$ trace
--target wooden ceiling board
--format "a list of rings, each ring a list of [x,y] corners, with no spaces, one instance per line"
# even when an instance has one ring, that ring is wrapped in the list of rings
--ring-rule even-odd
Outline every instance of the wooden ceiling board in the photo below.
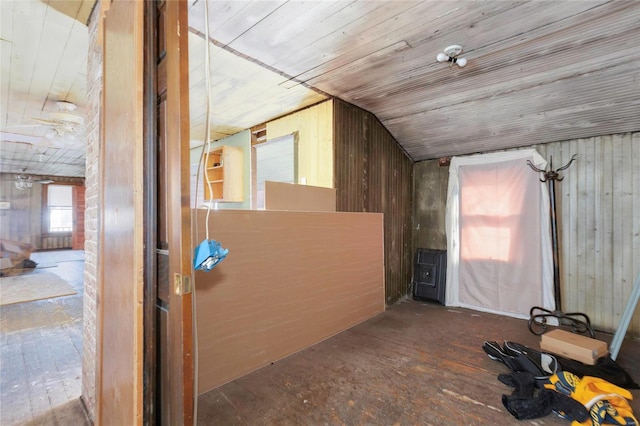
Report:
[[[3,78],[0,78],[0,113],[4,117],[0,117],[0,123],[4,122],[9,105],[9,78],[5,77],[9,75],[11,68],[11,51],[12,47],[11,38],[13,23],[12,14],[5,9],[6,4],[0,4],[0,74]]]
[[[415,6],[417,2],[372,2],[353,2],[343,7],[344,2],[316,2],[310,6],[303,2],[293,2],[287,3],[238,37],[229,45],[264,64],[285,70],[287,74],[295,76],[317,66],[320,61],[325,62],[341,55],[344,50],[353,50],[364,44],[370,44],[368,38],[359,36],[361,31],[374,29],[376,25],[387,20],[392,20],[401,11]],[[393,43],[383,42],[384,46],[374,46],[372,52]],[[264,34],[271,34],[265,40]]]
[[[11,51],[10,68],[8,76],[3,73],[3,78],[8,78],[10,82],[9,102],[13,114],[3,117],[2,127],[9,125],[20,125],[24,116],[38,51],[38,45],[42,35],[46,13],[46,7],[37,7],[30,11],[29,2],[3,2],[0,5],[3,15],[13,16],[12,31],[8,38],[11,43]]]
[[[496,105],[490,112],[495,115],[490,123],[494,123],[498,120],[508,122],[521,115],[541,113],[548,116],[555,110],[574,106],[582,109],[587,102],[597,103],[610,99],[603,97],[594,97],[594,92],[601,90],[616,93],[614,99],[636,98],[637,93],[629,88],[633,86],[633,81],[640,76],[636,64],[632,61],[580,76],[569,81],[564,80],[549,82],[543,90],[536,86],[514,93],[522,103],[519,108],[502,109],[510,106],[511,100],[507,97],[499,97],[495,99],[488,97],[476,100],[473,117],[485,116],[490,113],[487,109],[479,107],[482,103]],[[423,112],[415,116],[406,116],[387,121],[391,126],[399,125],[406,126],[415,120],[422,122],[424,118],[442,116],[442,123],[449,125],[453,124],[450,119],[446,117],[464,112],[468,106],[464,104],[455,104],[445,107]],[[439,122],[432,119],[429,125],[434,126],[437,131]],[[444,111],[450,112],[444,115]]]
[[[12,34],[9,73],[9,98],[12,105],[10,117],[17,121],[4,121],[3,126],[34,124],[30,117],[49,118],[44,112],[55,111],[55,100],[69,100],[81,106],[85,103],[84,87],[77,85],[79,92],[75,93],[71,91],[78,77],[86,79],[87,38],[87,28],[76,21],[48,8],[45,4],[38,2],[2,2],[2,8],[14,6],[8,15],[13,15],[13,29]],[[67,99],[70,94],[74,99]]]
[[[301,83],[350,102],[376,114],[416,161],[452,153],[478,152],[478,148],[502,149],[536,139],[533,143],[598,135],[612,130],[622,132],[636,127],[640,111],[629,90],[637,87],[638,37],[639,2],[595,0],[578,2],[500,1],[469,2],[464,1],[391,2],[379,1],[326,2],[314,3],[294,2],[263,5],[253,2],[229,6],[231,2],[210,2],[219,25],[214,32],[214,40],[291,79],[279,83],[292,89]],[[437,63],[435,55],[451,43],[460,43],[469,62],[466,68]],[[192,14],[204,5],[200,2],[192,8]],[[565,97],[557,96],[558,86]]]
[[[48,99],[51,94],[50,90],[53,84],[58,68],[66,66],[61,60],[65,51],[73,25],[77,21],[69,19],[57,20],[45,19],[41,38],[38,44],[36,53],[37,59],[33,68],[29,89],[29,94],[25,108],[25,115],[23,122],[28,122],[32,117],[49,118],[42,114],[45,110],[46,98],[44,102],[42,97],[45,93]],[[58,34],[60,38],[47,37],[48,34]],[[51,101],[62,100],[54,97]],[[86,61],[86,53],[84,56]],[[77,54],[80,52],[73,52]]]
[[[547,1],[475,1],[453,0],[408,1],[215,1],[209,0],[212,49],[213,114],[211,139],[218,139],[326,99],[326,95],[338,97],[374,113],[415,160],[550,141],[640,130],[638,101],[640,57],[640,2],[623,0]],[[48,130],[47,126],[18,127],[36,123],[29,117],[47,118],[59,98],[76,103],[80,114],[85,110],[87,37],[85,24],[96,0],[29,0],[0,2],[0,54],[2,78],[0,84],[0,130],[41,138]],[[190,5],[189,19],[197,44],[190,47],[190,101],[192,145],[200,144],[204,136],[206,93],[204,83],[204,0],[197,0]],[[469,62],[465,68],[435,62],[435,55],[452,43],[460,43]],[[55,141],[41,140],[39,146],[50,146]]]
[[[376,109],[379,118],[383,121],[414,114],[429,109],[435,109],[458,102],[464,102],[489,96],[501,96],[519,90],[557,80],[563,80],[616,65],[621,63],[640,60],[640,50],[636,45],[637,26],[630,18],[627,25],[621,20],[606,38],[599,34],[584,36],[586,29],[581,26],[565,30],[561,36],[563,43],[555,43],[546,36],[509,49],[505,49],[476,58],[464,69],[446,67],[417,79],[406,79],[381,86],[376,93],[384,93],[386,102],[373,97],[370,90],[366,93],[358,92],[354,94],[347,92],[344,96],[348,99],[361,100],[363,109]],[[612,49],[612,44],[618,48]]]
[[[0,80],[0,123],[6,122],[9,109],[9,88],[10,90],[9,78],[3,78],[9,75],[11,66],[11,45],[10,41],[4,39],[0,39],[0,75],[4,76]]]
[[[449,2],[411,2],[412,7],[401,11],[396,10],[397,15],[377,16],[370,20],[366,18],[357,21],[342,32],[334,33],[334,37],[321,39],[309,46],[310,49],[317,49],[321,52],[328,50],[333,53],[324,56],[321,64],[317,66],[317,60],[303,49],[299,52],[306,57],[296,59],[296,65],[305,71],[297,74],[297,80],[306,82],[312,85],[331,78],[332,73],[338,70],[342,71],[345,67],[354,68],[359,66],[358,62],[362,62],[371,56],[378,60],[385,57],[382,52],[399,43],[412,49],[416,47],[420,38],[424,38],[426,34],[437,34],[441,31],[434,25],[449,29],[457,24],[462,13],[461,8],[452,6]],[[424,57],[421,57],[411,49],[411,57],[418,57],[420,65],[424,64]],[[406,49],[391,49],[387,59],[393,55]],[[420,22],[416,22],[416,16],[421,16]],[[370,21],[373,25],[364,25]],[[444,47],[439,45],[436,51]],[[448,45],[455,42],[447,41]],[[310,63],[312,59],[316,64]],[[455,36],[450,39],[455,40]]]
[[[218,41],[223,45],[227,45],[263,19],[275,11],[285,3],[284,1],[268,1],[259,0],[255,1],[237,1],[209,2],[210,37]],[[198,0],[193,3],[189,9],[189,26],[204,34],[204,18],[205,14],[204,7],[204,0]]]
[[[82,0],[71,1],[67,0],[39,0],[41,1],[59,12],[73,19],[76,19],[82,3]]]
[[[370,55],[381,56],[380,52],[400,43],[414,47],[414,39],[418,40],[432,37],[432,31],[437,35],[442,27],[451,33],[451,28],[467,28],[467,21],[513,9],[509,2],[498,2],[495,7],[478,9],[475,2],[471,2],[463,8],[452,2],[357,2],[344,9],[342,14],[330,16],[346,17],[348,22],[336,24],[330,19],[317,18],[317,22],[322,24],[304,26],[305,31],[300,37],[291,39],[285,42],[283,37],[273,36],[281,41],[280,46],[269,43],[269,50],[275,52],[280,48],[280,57],[277,63],[269,64],[263,44],[257,43],[256,38],[263,38],[262,28],[273,15],[261,22],[230,45],[262,62],[285,69],[299,80],[307,80],[316,75],[321,75],[335,68],[343,67]],[[442,41],[431,50],[429,56],[435,58],[434,52],[443,49]],[[354,19],[353,10],[356,6],[359,8],[355,16],[361,15],[359,19]],[[435,22],[440,27],[428,28],[430,22]],[[299,26],[295,18],[295,28]]]
[[[504,40],[504,29],[496,30],[497,26],[491,18],[491,24],[477,23],[471,28],[466,38],[474,40],[474,45],[466,48],[462,56],[471,60],[464,70],[457,68],[449,69],[436,61],[436,52],[442,49],[442,42],[421,42],[411,41],[412,48],[406,51],[398,52],[394,55],[381,56],[368,66],[375,74],[374,79],[361,79],[362,69],[353,69],[354,76],[347,73],[352,67],[343,70],[339,73],[326,73],[322,78],[306,81],[313,86],[323,87],[328,93],[340,93],[345,100],[356,103],[361,99],[380,97],[381,93],[386,97],[390,94],[406,95],[399,92],[404,85],[408,85],[411,92],[416,95],[415,89],[420,89],[423,97],[432,98],[431,94],[422,91],[432,85],[435,89],[443,87],[440,83],[456,83],[461,76],[465,82],[474,69],[490,71],[494,68],[501,68],[513,62],[522,63],[521,52],[503,48],[508,45],[513,46],[514,42],[528,47],[530,43],[522,44],[520,29],[528,31],[527,34],[538,32],[538,37],[548,34],[551,24],[547,24],[542,31],[539,26],[529,28],[517,21],[516,17],[508,16],[499,19],[516,20],[517,27],[508,39]],[[535,46],[535,51],[546,58],[546,52],[540,50],[540,46]],[[448,36],[450,40],[462,39],[462,36]],[[482,68],[475,66],[479,60],[483,60]],[[484,60],[488,53],[495,61]],[[496,38],[501,38],[501,42],[490,44]],[[552,5],[547,7],[556,13]],[[451,78],[452,73],[456,73],[456,78]],[[503,56],[493,56],[502,52]],[[371,84],[371,80],[375,80],[376,84]],[[509,11],[514,13],[514,7]],[[399,91],[390,91],[389,88]]]
[[[62,100],[73,102],[78,108],[72,113],[83,117],[86,94],[86,69],[88,50],[88,31],[86,26],[77,19],[84,9],[96,2],[85,1],[55,2],[29,0],[25,1],[0,1],[2,21],[2,80],[0,92],[2,98],[0,124],[3,148],[8,143],[17,143],[16,139],[26,139],[38,150],[54,146],[62,152],[73,152],[74,160],[70,164],[67,157],[58,156],[50,159],[46,167],[54,167],[57,160],[59,168],[70,176],[83,176],[85,171],[77,166],[84,162],[85,136],[83,132],[50,139],[43,137],[51,132],[52,127],[38,122],[32,118],[50,119],[50,113],[59,111],[55,101]],[[17,172],[22,168],[18,160],[21,156],[15,156],[10,164],[13,169],[5,172]],[[48,169],[47,174],[61,175]],[[79,152],[81,159],[75,158]],[[66,8],[62,13],[59,8]],[[2,152],[3,160],[6,152]]]
[[[80,40],[87,37],[87,27],[76,21],[72,25],[67,43],[61,56],[49,91],[48,97],[50,101],[53,101],[62,99],[75,104],[83,110],[86,103],[87,57],[88,53],[84,50],[85,46],[74,47],[69,45],[75,40]]]
[[[300,85],[290,89],[279,86],[284,77],[278,74],[211,44],[210,48],[211,64],[212,104],[211,139],[216,140],[240,132],[258,123],[262,123],[290,112],[323,101],[327,97]],[[200,34],[190,33],[189,41],[190,103],[191,125],[191,145],[197,146],[202,144],[205,134],[207,95],[205,77],[205,43]]]
[[[425,152],[436,151],[445,156],[499,149],[589,136],[595,128],[607,134],[633,131],[640,128],[640,101],[635,90],[629,90],[640,81],[640,75],[636,64],[630,62],[613,68],[609,68],[573,79],[569,85],[563,80],[549,83],[547,88],[534,87],[514,93],[511,97],[485,98],[465,104],[458,104],[397,119],[387,123],[387,127],[404,142],[403,147],[415,158],[420,158]],[[513,107],[514,102],[520,104],[518,108]],[[473,116],[464,116],[473,110]],[[607,98],[601,95],[607,91]]]
[[[86,26],[92,10],[97,0],[40,0],[52,8]]]
[[[468,33],[465,38],[462,34],[447,35],[449,40],[468,39],[474,40],[474,45],[466,48],[462,56],[467,57],[470,61],[466,68],[456,74],[469,75],[473,65],[487,54],[493,55],[497,53],[508,51],[504,57],[495,56],[496,62],[485,62],[481,70],[492,71],[484,67],[502,68],[513,62],[521,63],[523,55],[520,48],[529,48],[541,56],[545,56],[552,47],[546,44],[555,40],[563,44],[579,43],[579,40],[563,41],[564,34],[548,35],[564,28],[563,21],[571,18],[564,18],[562,13],[567,14],[566,6],[561,7],[564,2],[550,3],[534,2],[544,8],[544,15],[555,16],[559,21],[542,24],[533,19],[520,20],[520,15],[529,16],[536,11],[529,8],[523,10],[512,8],[496,17],[484,18],[470,28],[464,27]],[[375,71],[374,75],[367,73],[368,78],[361,78],[362,71],[348,67],[345,71],[352,71],[351,75],[342,70],[338,73],[326,73],[322,78],[306,81],[313,86],[322,87],[329,93],[339,92],[347,100],[354,102],[372,96],[379,95],[386,85],[397,89],[404,84],[428,83],[434,75],[440,75],[442,79],[457,80],[446,77],[452,73],[442,73],[443,65],[436,62],[434,53],[442,49],[443,41],[439,39],[419,42],[411,40],[412,50],[400,51],[378,59],[369,66]],[[528,40],[523,41],[522,33],[541,41],[533,47]],[[515,26],[510,25],[511,31],[507,34],[504,26],[499,25],[499,21],[514,22]],[[582,22],[585,18],[574,19],[574,24]],[[581,30],[574,33],[579,37],[583,34]],[[442,88],[443,84],[437,84],[434,88]],[[378,84],[371,84],[373,79]],[[498,22],[494,22],[494,18],[498,18]],[[491,43],[497,39],[501,41]]]

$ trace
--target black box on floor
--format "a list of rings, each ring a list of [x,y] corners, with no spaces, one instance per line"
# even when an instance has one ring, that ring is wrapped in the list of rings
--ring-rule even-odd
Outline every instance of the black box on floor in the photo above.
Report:
[[[413,292],[414,298],[435,300],[444,305],[445,301],[446,268],[447,264],[446,250],[420,248],[416,250],[414,265]]]

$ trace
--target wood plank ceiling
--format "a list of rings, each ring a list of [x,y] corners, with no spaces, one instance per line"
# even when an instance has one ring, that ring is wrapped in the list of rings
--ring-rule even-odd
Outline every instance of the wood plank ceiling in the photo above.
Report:
[[[88,33],[86,22],[96,0],[62,1],[4,1],[0,2],[1,83],[0,94],[0,172],[15,173],[23,169],[29,174],[60,176],[84,176],[86,141],[82,126],[71,132],[56,132],[54,126],[36,120],[51,120],[53,115],[61,112],[56,101],[69,101],[78,107],[71,113],[82,119],[85,113],[86,95],[86,70],[88,50]]]
[[[210,1],[213,113],[211,138],[215,140],[323,100],[333,95],[374,113],[415,161],[419,160],[577,138],[640,130],[640,18],[640,2],[624,0],[540,1],[491,1],[441,0],[419,1]],[[75,113],[84,115],[88,38],[86,20],[96,0],[67,1],[49,0],[6,1],[1,1],[0,172],[17,172],[25,166],[32,173],[74,176],[84,176],[84,137],[58,144],[44,137],[51,128],[38,125],[32,118],[49,119],[57,100],[67,100],[79,105]],[[206,101],[204,79],[204,0],[194,0],[190,8],[190,86],[193,147],[203,142]],[[462,44],[468,63],[464,69],[435,61],[436,54],[451,44]],[[38,165],[40,157],[50,161]]]
[[[272,2],[256,1],[228,2],[210,1],[210,37],[215,43],[281,74],[280,86],[294,88],[303,85],[343,99],[374,113],[390,131],[414,160],[418,160],[628,131],[640,130],[640,103],[638,95],[640,76],[640,2],[622,0],[570,1],[386,1]],[[469,64],[464,68],[436,62],[436,55],[450,44],[461,44]],[[204,33],[204,2],[199,0],[190,8],[190,25],[195,32]],[[218,107],[233,106],[231,91],[217,98]]]

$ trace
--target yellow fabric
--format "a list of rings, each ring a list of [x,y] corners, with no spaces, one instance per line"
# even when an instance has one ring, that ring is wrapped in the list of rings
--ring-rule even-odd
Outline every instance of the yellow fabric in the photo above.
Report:
[[[612,384],[601,378],[586,376],[581,379],[572,373],[566,372],[561,372],[550,377],[548,383],[543,387],[567,394],[582,404],[589,410],[590,419],[582,423],[574,420],[572,426],[582,425],[587,426],[598,426],[608,424],[626,425],[628,420],[632,420],[639,426],[638,420],[634,416],[628,401],[634,398],[628,390]],[[608,415],[618,423],[603,423],[604,416]]]

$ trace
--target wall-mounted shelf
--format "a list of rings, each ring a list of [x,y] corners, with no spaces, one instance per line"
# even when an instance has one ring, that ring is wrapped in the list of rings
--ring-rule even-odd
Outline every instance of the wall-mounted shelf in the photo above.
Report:
[[[205,178],[203,181],[205,201],[224,202],[243,202],[243,153],[242,148],[229,146],[222,146],[212,149],[209,153],[205,167]]]

